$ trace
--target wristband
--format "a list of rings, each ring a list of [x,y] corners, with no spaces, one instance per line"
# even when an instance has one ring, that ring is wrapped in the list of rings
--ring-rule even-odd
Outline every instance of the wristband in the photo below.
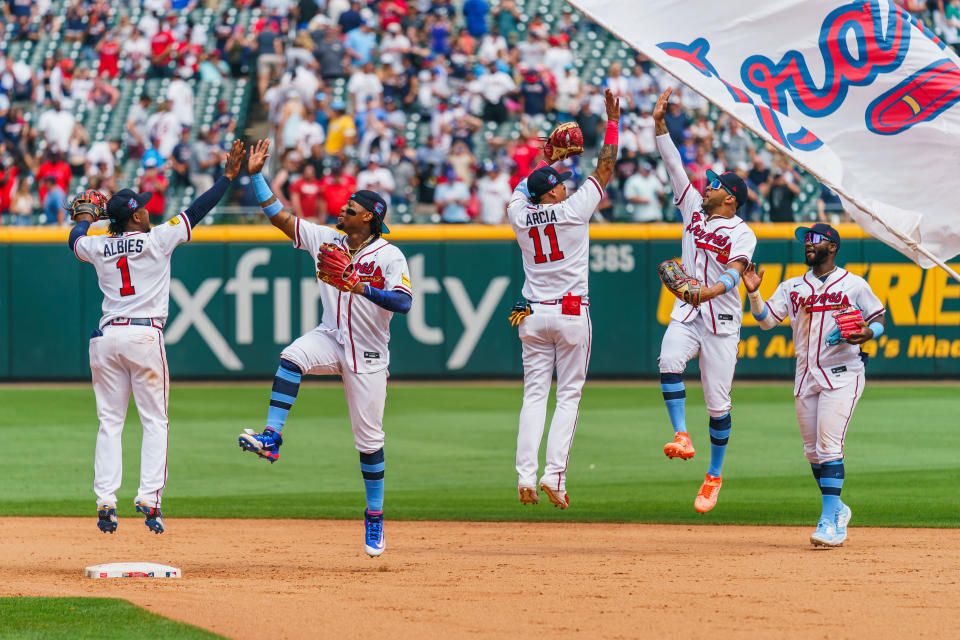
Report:
[[[868,328],[872,330],[873,334],[873,339],[878,339],[884,332],[884,325],[878,321],[874,321],[868,325]]]
[[[251,180],[255,193],[259,204],[265,202],[274,196],[270,188],[261,172],[253,175]]]
[[[729,274],[725,272],[719,276],[717,282],[724,286],[724,293],[728,292],[733,289],[735,285],[732,278],[728,275]]]
[[[618,145],[619,121],[617,120],[608,120],[605,136],[603,144]]]

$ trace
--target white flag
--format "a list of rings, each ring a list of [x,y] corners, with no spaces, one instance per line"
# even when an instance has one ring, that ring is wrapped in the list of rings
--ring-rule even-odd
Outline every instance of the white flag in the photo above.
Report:
[[[960,59],[925,26],[890,0],[857,1],[845,4],[823,0],[568,0],[571,4],[792,157],[840,195],[846,208],[862,228],[926,268],[946,261],[960,253]]]

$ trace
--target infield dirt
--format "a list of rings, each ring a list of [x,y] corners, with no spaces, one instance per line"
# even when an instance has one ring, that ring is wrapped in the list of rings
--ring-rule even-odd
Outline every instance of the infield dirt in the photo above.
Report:
[[[386,522],[387,551],[380,559],[362,553],[362,521],[169,519],[166,533],[155,537],[138,519],[122,518],[116,535],[101,534],[92,518],[0,518],[0,596],[78,596],[123,598],[152,612],[214,631],[230,638],[508,638],[531,637],[639,638],[955,638],[960,604],[960,530],[853,528],[844,548],[815,551],[807,541],[812,528],[781,527],[423,522]],[[87,579],[82,572],[87,565],[123,561],[152,561],[182,567],[183,579]]]

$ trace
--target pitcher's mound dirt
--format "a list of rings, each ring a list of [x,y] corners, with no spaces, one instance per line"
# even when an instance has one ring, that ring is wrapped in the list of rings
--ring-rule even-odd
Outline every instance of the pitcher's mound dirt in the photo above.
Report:
[[[960,530],[852,528],[846,547],[815,551],[807,541],[812,528],[770,527],[414,522],[386,522],[386,554],[373,560],[362,552],[362,521],[168,519],[168,532],[156,537],[138,519],[122,518],[116,535],[101,534],[92,518],[5,518],[0,520],[0,596],[95,596],[124,598],[151,611],[235,638],[552,638],[576,636],[595,638],[879,638],[956,637],[960,608]],[[117,561],[151,561],[182,567],[183,579],[87,579],[82,574],[85,566]]]

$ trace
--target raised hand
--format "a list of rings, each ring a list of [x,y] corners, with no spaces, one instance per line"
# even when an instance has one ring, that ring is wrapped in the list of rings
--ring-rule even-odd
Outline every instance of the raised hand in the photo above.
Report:
[[[652,116],[656,124],[663,123],[667,108],[669,98],[672,93],[672,87],[668,87],[659,97],[653,110]]]
[[[229,153],[226,158],[226,163],[224,171],[224,176],[231,180],[235,179],[239,174],[240,169],[245,151],[243,142],[239,140],[235,140],[232,145]]]
[[[266,161],[270,156],[268,153],[270,143],[269,139],[261,139],[255,143],[250,152],[248,160],[248,171],[251,176],[260,173]]]
[[[765,269],[756,270],[756,263],[750,263],[744,271],[742,275],[742,280],[747,291],[751,293],[757,291],[762,281],[762,279]]]
[[[610,120],[619,121],[620,117],[620,112],[619,99],[613,95],[612,91],[608,87],[604,93],[604,98],[607,117]]]

